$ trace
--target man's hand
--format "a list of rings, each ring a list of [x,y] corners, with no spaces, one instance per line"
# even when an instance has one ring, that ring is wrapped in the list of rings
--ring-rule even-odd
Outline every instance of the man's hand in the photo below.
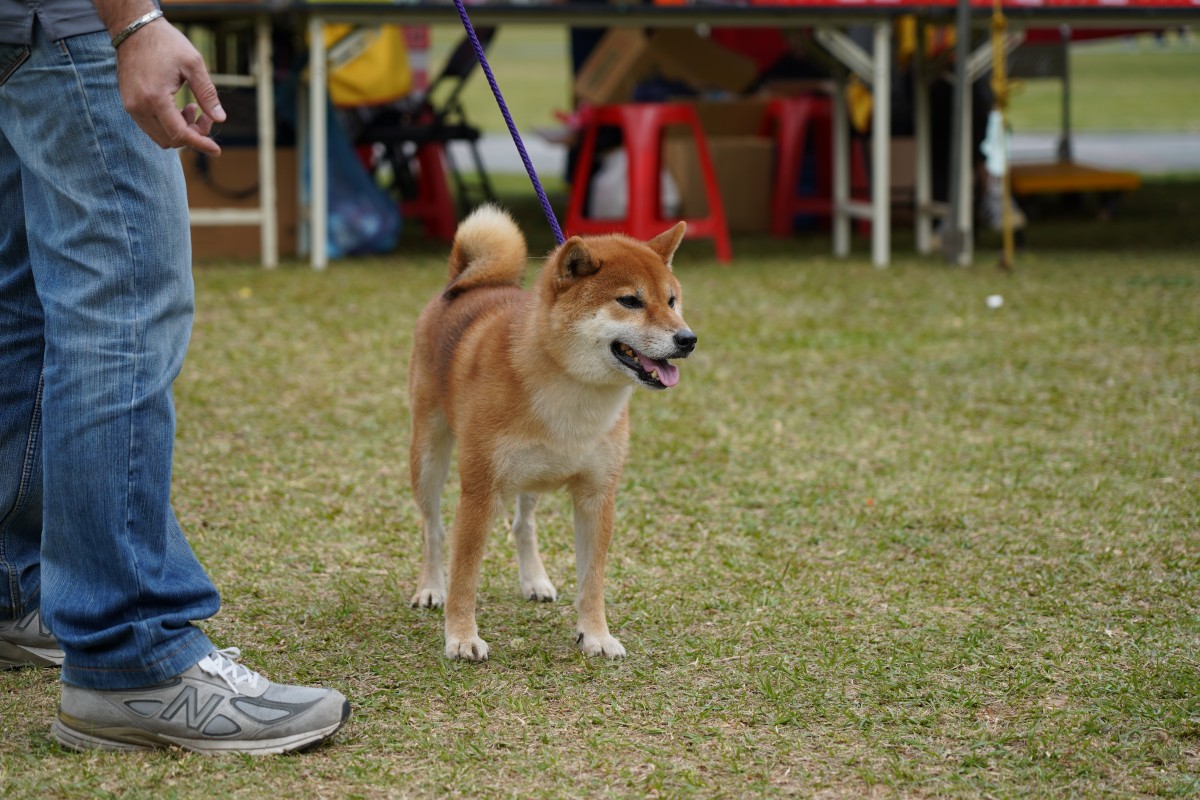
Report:
[[[165,20],[160,18],[140,29],[123,42],[117,52],[119,86],[124,106],[135,121],[162,148],[190,147],[204,153],[217,156],[221,149],[209,136],[213,123],[225,121],[225,114],[202,57],[188,39]],[[176,107],[174,96],[186,82],[197,101],[180,110]]]

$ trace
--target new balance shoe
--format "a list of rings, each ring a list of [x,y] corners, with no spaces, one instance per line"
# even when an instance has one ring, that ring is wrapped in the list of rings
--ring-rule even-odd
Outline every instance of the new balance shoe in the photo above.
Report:
[[[64,655],[55,638],[42,623],[39,610],[35,610],[18,620],[12,621],[0,621],[0,669],[6,670],[30,666],[47,667],[61,667]]]
[[[63,685],[58,717],[52,725],[52,734],[63,746],[78,751],[95,750],[133,751],[174,747],[200,753],[276,754],[309,748],[333,735],[349,716],[350,708],[344,696],[336,690],[276,684],[237,662],[241,652],[236,648],[214,651],[174,679],[158,686],[128,690],[102,691]]]

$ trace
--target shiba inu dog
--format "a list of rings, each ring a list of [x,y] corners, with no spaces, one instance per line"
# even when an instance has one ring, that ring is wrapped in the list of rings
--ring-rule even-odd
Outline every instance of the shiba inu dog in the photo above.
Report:
[[[578,590],[576,642],[588,656],[624,657],[624,646],[609,633],[605,614],[604,569],[614,523],[614,497],[628,447],[628,402],[635,386],[663,390],[679,383],[679,369],[669,360],[689,356],[698,340],[682,319],[683,293],[670,265],[687,227],[682,223],[646,242],[619,235],[571,238],[551,253],[530,291],[520,289],[527,255],[524,237],[508,214],[489,204],[462,221],[451,249],[447,287],[427,304],[418,319],[409,374],[412,432],[410,466],[414,494],[423,517],[424,560],[412,607],[445,607],[445,654],[452,659],[487,660],[489,647],[478,633],[475,610],[478,578],[487,534],[498,514],[515,500],[514,529],[521,593],[529,600],[549,602],[558,598],[538,551],[533,512],[538,494],[566,486],[573,503]],[[456,439],[462,490],[453,524],[447,582],[440,502]]]

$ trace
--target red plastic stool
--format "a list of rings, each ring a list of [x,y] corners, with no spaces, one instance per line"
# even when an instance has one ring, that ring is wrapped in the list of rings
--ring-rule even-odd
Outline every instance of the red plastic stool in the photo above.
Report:
[[[619,232],[641,239],[648,239],[661,233],[678,220],[662,218],[661,210],[662,139],[667,126],[685,126],[692,132],[705,186],[708,209],[707,216],[687,219],[687,237],[713,238],[715,244],[717,259],[725,263],[731,259],[732,253],[726,219],[707,142],[696,113],[690,105],[675,103],[647,103],[601,106],[589,109],[571,193],[565,226],[569,235]],[[602,125],[619,127],[628,159],[628,200],[624,219],[592,219],[583,215],[594,160],[597,132]]]
[[[771,233],[776,236],[792,235],[794,215],[807,214],[831,220],[834,210],[832,182],[832,100],[822,95],[806,95],[797,97],[773,99],[768,105],[759,134],[774,136],[778,154],[775,185],[773,191]],[[810,137],[813,149],[817,156],[816,191],[810,195],[796,195],[799,184]],[[861,193],[867,185],[867,170],[861,149],[851,148],[851,177],[852,195],[856,189]]]
[[[401,203],[401,212],[405,220],[418,219],[422,221],[427,236],[449,242],[454,240],[458,220],[455,204],[446,177],[443,148],[437,142],[420,145],[415,154],[418,169],[417,182],[417,198]]]

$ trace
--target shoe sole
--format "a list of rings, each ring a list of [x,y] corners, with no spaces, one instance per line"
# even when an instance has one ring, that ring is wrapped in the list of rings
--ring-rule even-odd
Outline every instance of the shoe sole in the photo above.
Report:
[[[69,726],[59,717],[52,723],[52,735],[63,747],[80,752],[97,751],[135,752],[176,747],[195,753],[214,755],[227,753],[255,755],[270,755],[301,751],[319,744],[340,729],[350,714],[349,703],[344,702],[340,720],[323,728],[272,739],[254,740],[237,740],[193,739],[169,736],[137,728],[114,726],[93,729],[87,734]]]
[[[0,670],[16,669],[26,667],[60,667],[63,660],[63,652],[56,648],[42,648],[17,645],[9,642],[0,641]]]

